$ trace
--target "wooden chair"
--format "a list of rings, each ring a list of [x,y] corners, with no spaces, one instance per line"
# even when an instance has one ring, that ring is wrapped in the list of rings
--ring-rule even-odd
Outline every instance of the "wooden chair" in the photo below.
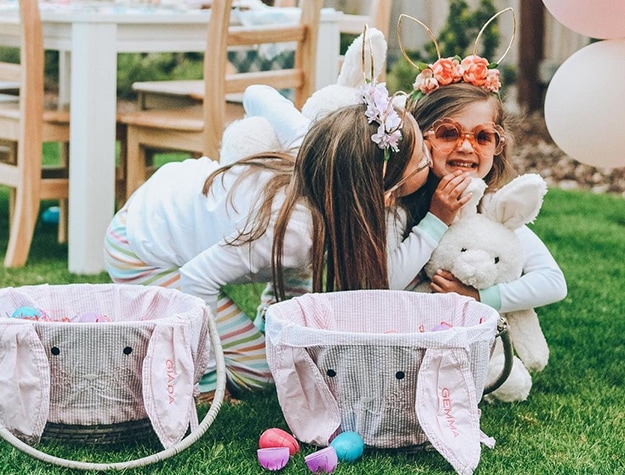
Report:
[[[128,196],[147,178],[146,153],[150,149],[188,152],[218,160],[221,139],[225,126],[234,119],[242,117],[244,112],[239,104],[233,109],[226,106],[226,94],[241,93],[251,84],[267,84],[279,89],[293,89],[295,103],[301,106],[314,90],[318,25],[322,0],[307,0],[303,3],[300,23],[246,27],[230,25],[231,0],[212,3],[204,61],[203,101],[201,105],[178,108],[141,110],[119,115],[118,120],[127,126],[127,140],[125,164],[127,185],[126,190]],[[294,67],[289,69],[240,73],[227,73],[227,50],[233,46],[246,46],[284,42],[296,42]]]
[[[340,24],[340,29],[341,33],[353,35],[358,35],[362,33],[365,25],[376,28],[383,33],[384,37],[388,39],[392,6],[392,0],[370,0],[369,9],[367,13],[353,14],[345,14]],[[383,81],[385,77],[385,68],[383,68],[378,80]],[[344,59],[341,55],[340,62],[341,66]]]
[[[341,33],[353,34],[358,35],[362,32],[365,24],[371,27],[374,27],[382,32],[385,38],[388,38],[392,5],[392,0],[370,0],[368,12],[356,14],[345,14],[341,22],[340,27]]]
[[[134,83],[132,87],[137,94],[138,109],[165,108],[187,106],[201,103],[203,99],[204,86],[202,80],[173,80],[171,81],[142,81]],[[392,0],[370,0],[368,11],[357,14],[344,14],[339,27],[341,33],[358,35],[362,32],[365,24],[377,28],[388,38],[392,5]],[[294,0],[277,0],[272,4],[277,7],[294,7],[298,2]],[[379,79],[383,80],[385,75],[383,71]],[[339,70],[344,58],[340,57]]]
[[[6,28],[15,28],[15,35],[21,37],[20,64],[0,63],[0,81],[13,81],[19,83],[19,94],[14,101],[0,102],[0,145],[6,150],[0,165],[0,185],[10,186],[10,224],[8,245],[4,261],[6,267],[23,266],[27,261],[40,207],[40,201],[46,199],[59,199],[64,204],[68,196],[67,154],[59,167],[42,167],[42,142],[69,143],[69,113],[60,111],[44,111],[44,52],[38,0],[19,0],[19,20]],[[62,220],[59,224],[59,239],[65,240],[65,213],[62,213]]]

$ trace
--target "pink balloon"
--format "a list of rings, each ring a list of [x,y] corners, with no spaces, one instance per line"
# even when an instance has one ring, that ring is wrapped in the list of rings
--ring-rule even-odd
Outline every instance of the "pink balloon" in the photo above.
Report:
[[[603,168],[625,167],[625,86],[623,80],[625,76],[625,37],[624,39],[599,41],[586,46],[569,57],[557,70],[547,88],[544,107],[546,125],[553,140],[567,155],[583,163]]]
[[[544,4],[555,19],[575,32],[597,39],[614,39],[625,38],[625,0],[543,0]]]

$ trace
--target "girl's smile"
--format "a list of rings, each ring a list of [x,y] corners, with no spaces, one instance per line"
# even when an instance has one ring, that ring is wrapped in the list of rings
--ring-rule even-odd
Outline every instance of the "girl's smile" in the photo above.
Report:
[[[494,112],[491,103],[487,101],[473,102],[451,117],[462,129],[463,135],[457,145],[450,152],[444,153],[436,149],[431,143],[433,139],[426,133],[426,142],[429,142],[433,163],[432,167],[434,174],[438,177],[442,177],[457,170],[470,173],[474,177],[484,178],[492,168],[494,156],[493,154],[478,154],[474,145],[475,137],[464,131],[473,131],[479,126],[493,122]]]

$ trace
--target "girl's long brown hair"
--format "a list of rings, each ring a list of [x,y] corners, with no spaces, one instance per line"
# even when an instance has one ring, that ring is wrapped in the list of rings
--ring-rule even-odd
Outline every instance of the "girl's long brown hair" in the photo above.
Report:
[[[414,151],[415,130],[410,126],[403,126],[399,152],[392,152],[383,177],[384,153],[370,138],[377,131],[378,123],[368,124],[363,104],[340,109],[315,122],[305,137],[295,160],[288,155],[272,153],[253,156],[222,168],[211,175],[205,183],[203,193],[208,193],[214,180],[225,171],[236,166],[249,166],[235,184],[235,188],[247,174],[262,170],[271,170],[273,175],[264,191],[258,215],[250,217],[251,230],[239,236],[234,244],[253,241],[265,233],[271,219],[271,205],[278,192],[285,191],[285,199],[276,220],[272,253],[273,284],[279,300],[285,298],[282,260],[285,236],[294,207],[303,202],[310,211],[312,219],[312,235],[311,266],[314,292],[346,290],[388,288],[386,213],[383,193],[399,181]]]

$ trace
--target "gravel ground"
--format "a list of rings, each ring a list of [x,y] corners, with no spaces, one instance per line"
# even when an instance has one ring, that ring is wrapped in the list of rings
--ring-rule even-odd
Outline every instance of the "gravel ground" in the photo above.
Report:
[[[513,167],[520,173],[538,172],[547,182],[550,187],[558,187],[564,189],[580,189],[591,190],[597,193],[616,193],[625,197],[625,162],[623,167],[612,169],[599,169],[588,165],[582,164],[568,156],[555,145],[548,132],[542,114],[536,113],[526,116],[512,115],[513,123],[510,128],[514,138],[514,146],[512,156]]]

